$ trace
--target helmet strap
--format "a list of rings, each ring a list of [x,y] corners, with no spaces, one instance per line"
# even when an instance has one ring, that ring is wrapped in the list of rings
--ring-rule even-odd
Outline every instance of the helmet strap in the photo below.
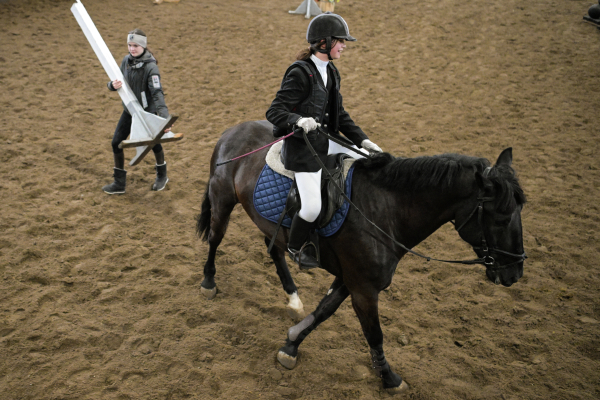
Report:
[[[324,49],[320,48],[320,45],[317,50],[317,51],[324,54],[327,54],[329,60],[333,60],[330,54],[332,48],[331,43],[332,45],[332,39],[331,37],[327,37],[326,39],[325,37],[326,43],[326,48]]]

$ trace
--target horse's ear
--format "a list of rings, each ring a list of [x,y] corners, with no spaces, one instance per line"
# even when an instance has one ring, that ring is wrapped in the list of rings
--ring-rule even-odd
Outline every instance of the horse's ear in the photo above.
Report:
[[[512,148],[509,147],[502,151],[498,158],[496,162],[496,165],[502,165],[511,166],[512,162]]]

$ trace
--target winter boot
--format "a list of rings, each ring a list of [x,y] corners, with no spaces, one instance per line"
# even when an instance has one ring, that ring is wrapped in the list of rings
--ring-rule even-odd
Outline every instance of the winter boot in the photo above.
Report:
[[[319,261],[313,255],[309,254],[309,251],[313,250],[314,246],[309,243],[305,243],[309,237],[311,228],[314,226],[314,223],[305,221],[297,213],[293,218],[290,230],[290,235],[288,245],[288,250],[294,262],[295,262],[299,265],[300,269],[310,269],[319,267]]]
[[[160,191],[164,189],[166,185],[169,180],[167,176],[167,166],[165,161],[162,165],[158,165],[158,163],[155,167],[156,171],[156,179],[153,185],[152,186],[151,190],[156,191]]]
[[[114,167],[114,182],[110,184],[103,187],[102,189],[105,193],[110,194],[124,194],[126,185],[126,177],[127,171],[119,168]]]

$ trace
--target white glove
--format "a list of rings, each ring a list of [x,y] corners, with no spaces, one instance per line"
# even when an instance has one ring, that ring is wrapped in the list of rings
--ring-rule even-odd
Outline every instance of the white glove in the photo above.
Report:
[[[378,146],[369,140],[367,139],[366,139],[362,141],[361,146],[363,148],[371,152],[377,152],[381,153],[382,151],[382,149]]]
[[[300,118],[296,123],[297,126],[301,128],[307,133],[311,131],[316,129],[320,124],[316,122],[314,118],[310,117],[308,118]]]

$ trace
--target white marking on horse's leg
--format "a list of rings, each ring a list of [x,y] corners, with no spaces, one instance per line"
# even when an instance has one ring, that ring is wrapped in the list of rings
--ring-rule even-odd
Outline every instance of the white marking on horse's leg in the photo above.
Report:
[[[293,357],[289,355],[282,351],[279,351],[277,355],[277,359],[280,363],[282,365],[286,368],[291,370],[292,369],[296,366],[296,361],[297,361],[296,357]]]
[[[303,304],[298,295],[296,291],[290,295],[286,294],[289,301],[286,307],[287,312],[290,317],[295,321],[299,321],[305,317],[305,312],[303,306]]]
[[[217,289],[216,286],[212,289],[207,289],[203,287],[201,287],[201,293],[208,299],[206,300],[211,300],[215,297],[217,293]]]
[[[308,327],[314,322],[315,318],[313,314],[309,314],[309,315],[296,325],[292,327],[288,330],[288,339],[292,341],[295,341],[298,337],[302,331]]]

